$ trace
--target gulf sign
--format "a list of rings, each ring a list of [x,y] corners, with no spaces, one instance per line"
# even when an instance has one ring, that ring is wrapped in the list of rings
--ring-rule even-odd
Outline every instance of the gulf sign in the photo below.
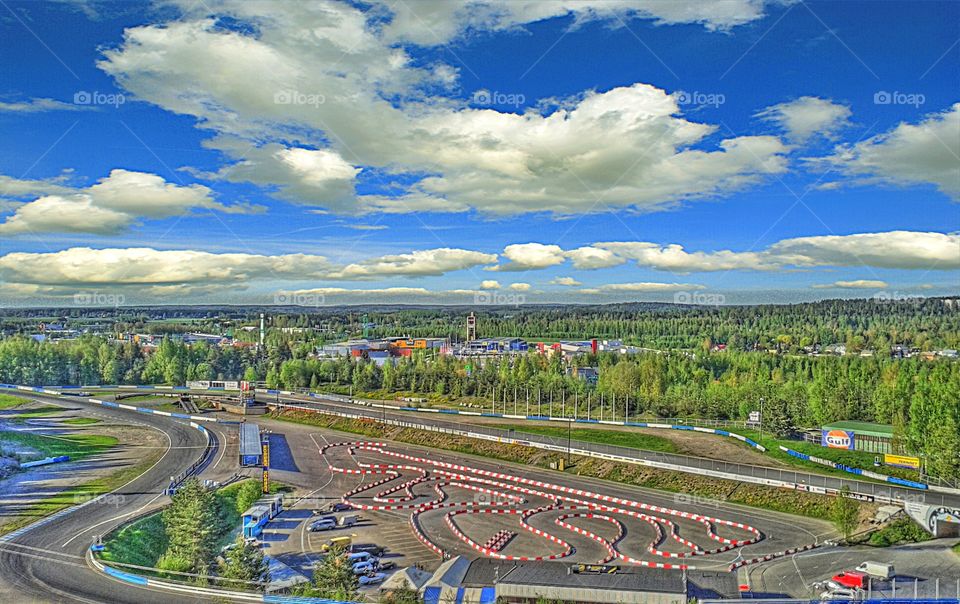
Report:
[[[854,436],[854,432],[842,430],[831,430],[823,429],[821,445],[830,448],[853,450],[855,449]]]

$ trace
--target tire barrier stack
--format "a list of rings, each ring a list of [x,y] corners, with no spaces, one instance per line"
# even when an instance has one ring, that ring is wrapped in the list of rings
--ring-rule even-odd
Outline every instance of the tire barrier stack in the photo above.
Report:
[[[491,551],[498,552],[506,546],[517,534],[516,532],[504,529],[499,531],[489,538],[483,547]]]
[[[450,533],[473,550],[492,558],[521,561],[552,560],[570,557],[576,549],[564,539],[530,524],[529,520],[541,514],[558,511],[562,513],[554,521],[555,525],[598,542],[608,553],[601,563],[617,558],[626,563],[640,566],[681,570],[695,568],[685,563],[659,562],[634,558],[620,552],[616,547],[626,530],[619,517],[632,517],[648,523],[653,528],[654,538],[645,549],[650,555],[664,558],[681,559],[720,553],[755,543],[764,538],[759,530],[746,524],[658,506],[499,472],[409,455],[389,450],[388,444],[369,441],[327,443],[319,451],[331,472],[347,475],[383,475],[381,479],[357,487],[343,494],[341,501],[357,509],[375,511],[411,511],[409,522],[416,538],[437,554],[445,558],[451,555],[423,530],[420,515],[435,510],[444,510],[443,520]],[[555,546],[540,556],[519,556],[502,552],[518,536],[514,531],[502,530],[482,544],[465,534],[456,521],[458,516],[474,514],[518,516],[520,528]],[[706,537],[719,545],[712,548],[706,548],[681,535],[678,519],[702,525]],[[595,519],[609,522],[617,527],[617,535],[611,540],[572,523],[571,519]],[[447,489],[453,487],[479,493],[472,501],[449,501]],[[397,459],[398,463],[364,463],[357,458],[360,452]],[[334,462],[331,452],[343,448],[354,466],[344,467]],[[436,497],[425,501],[414,492],[414,486],[431,485]],[[738,539],[717,534],[717,526],[745,534]],[[683,547],[683,551],[666,551],[660,546],[668,540]],[[411,473],[415,476],[391,486],[387,483],[404,479],[404,473]],[[530,503],[535,498],[546,500],[545,504],[534,507]]]

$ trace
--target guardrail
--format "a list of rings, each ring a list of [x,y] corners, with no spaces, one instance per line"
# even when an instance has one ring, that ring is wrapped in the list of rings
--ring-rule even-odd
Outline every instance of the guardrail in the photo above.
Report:
[[[355,602],[296,596],[289,596],[235,591],[201,587],[194,585],[175,583],[116,569],[106,564],[95,555],[92,549],[88,549],[86,556],[88,565],[97,571],[119,581],[132,585],[192,594],[199,594],[233,600],[274,604],[360,604]]]
[[[874,479],[922,490],[929,490],[929,485],[922,483],[916,482],[853,467],[799,452],[781,445],[779,449],[794,457],[803,460],[808,461],[857,475],[864,476]]]
[[[191,421],[190,425],[203,433],[206,440],[206,447],[198,459],[190,466],[172,479],[165,493],[172,495],[186,479],[196,473],[199,467],[206,462],[211,452],[213,445],[213,440],[208,430],[195,422]]]
[[[937,497],[929,492],[904,490],[879,484],[851,481],[844,479],[730,462],[579,441],[565,439],[469,424],[453,424],[437,421],[427,424],[382,416],[379,412],[360,408],[348,412],[308,406],[309,402],[301,404],[274,402],[267,404],[274,407],[295,409],[349,418],[370,420],[396,426],[443,433],[499,442],[517,444],[576,455],[606,459],[730,480],[790,489],[818,494],[837,495],[846,486],[850,487],[851,497],[863,500],[900,504],[926,498],[927,503],[937,503]]]
[[[653,466],[670,464],[680,471],[779,487],[784,483],[797,486],[791,488],[817,494],[837,494],[845,487],[849,487],[852,497],[871,502],[876,501],[901,505],[907,502],[926,503],[930,505],[955,505],[955,498],[948,503],[953,494],[939,491],[910,489],[887,483],[872,483],[793,470],[768,467],[610,445],[570,440],[571,453],[603,458],[628,457],[630,462]],[[401,420],[392,420],[405,427],[432,430],[431,425],[441,426],[447,431],[466,433],[490,440],[512,439],[521,444],[526,444],[559,451],[566,451],[568,438],[552,437],[514,430],[508,430],[477,424],[467,424],[431,419],[430,423],[408,422]],[[383,421],[384,409],[357,405],[351,417]],[[286,396],[294,394],[285,390],[272,393]],[[303,407],[307,410],[318,410],[314,407]],[[311,401],[303,401],[303,405],[309,405]],[[268,402],[271,407],[277,402]],[[572,425],[577,422],[566,421]]]

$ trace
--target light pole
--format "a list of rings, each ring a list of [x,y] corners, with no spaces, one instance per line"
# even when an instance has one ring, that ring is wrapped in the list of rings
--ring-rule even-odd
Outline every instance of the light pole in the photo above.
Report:
[[[760,397],[759,401],[760,405],[759,429],[760,440],[762,445],[763,433],[763,410],[764,398]]]

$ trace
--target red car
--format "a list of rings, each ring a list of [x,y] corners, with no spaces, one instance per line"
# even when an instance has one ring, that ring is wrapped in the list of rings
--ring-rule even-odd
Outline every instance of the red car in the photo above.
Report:
[[[859,588],[864,589],[867,585],[867,577],[866,573],[855,571],[844,571],[839,573],[832,578],[833,581],[845,587],[852,588]]]

